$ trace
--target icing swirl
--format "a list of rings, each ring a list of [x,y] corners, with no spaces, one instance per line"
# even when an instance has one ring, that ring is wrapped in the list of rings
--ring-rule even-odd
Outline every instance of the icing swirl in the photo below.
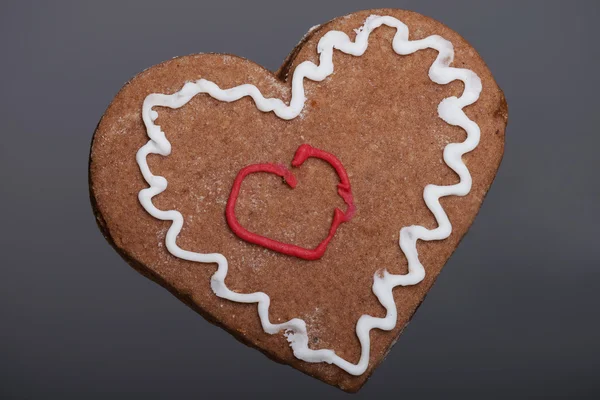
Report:
[[[203,263],[215,263],[219,266],[211,279],[211,288],[218,297],[241,303],[257,303],[259,317],[265,333],[273,334],[284,331],[296,358],[312,363],[323,362],[336,365],[352,375],[361,375],[368,369],[370,354],[370,333],[371,329],[392,330],[397,324],[397,310],[392,291],[394,287],[419,284],[424,278],[425,270],[419,259],[416,246],[418,240],[430,241],[447,239],[453,230],[448,217],[438,199],[449,195],[464,196],[471,190],[472,180],[468,169],[461,157],[475,148],[479,144],[480,132],[479,126],[465,115],[462,109],[478,100],[482,88],[481,81],[475,73],[467,69],[450,67],[454,54],[452,43],[437,35],[410,41],[408,27],[393,16],[372,16],[366,19],[364,26],[357,30],[354,43],[344,32],[332,30],[326,33],[318,42],[319,66],[307,60],[297,66],[292,77],[292,95],[289,105],[276,98],[265,98],[256,86],[247,84],[225,89],[206,79],[186,83],[181,90],[173,94],[149,94],[144,101],[142,111],[143,120],[150,140],[137,151],[136,159],[145,180],[149,186],[139,192],[139,200],[144,209],[155,218],[172,222],[166,236],[166,248],[173,255],[185,260]],[[400,55],[407,55],[428,48],[436,50],[438,54],[429,71],[429,77],[434,83],[445,84],[458,80],[464,82],[464,91],[460,97],[447,97],[438,106],[438,116],[450,125],[458,126],[466,130],[467,138],[463,143],[450,143],[444,149],[443,160],[460,178],[459,183],[447,186],[426,185],[423,195],[426,204],[435,217],[438,226],[432,230],[418,225],[403,227],[399,234],[399,244],[408,261],[408,274],[390,274],[385,270],[377,272],[374,276],[372,291],[387,311],[384,318],[362,315],[356,324],[356,333],[361,345],[361,356],[356,365],[340,357],[331,349],[309,349],[307,327],[304,320],[295,318],[283,323],[273,324],[269,318],[270,297],[262,292],[242,294],[231,291],[224,282],[229,268],[226,257],[218,253],[199,253],[180,248],[176,242],[184,221],[182,214],[176,210],[160,210],[153,205],[152,198],[166,189],[167,181],[164,177],[153,175],[147,163],[147,155],[152,154],[167,156],[171,153],[171,146],[160,126],[153,124],[158,115],[153,107],[180,108],[201,92],[221,101],[232,102],[247,96],[251,97],[258,109],[264,112],[273,112],[282,119],[289,120],[299,116],[305,102],[304,78],[320,82],[333,73],[333,54],[334,48],[349,55],[360,56],[366,51],[370,33],[384,24],[397,30],[392,42],[393,50]]]

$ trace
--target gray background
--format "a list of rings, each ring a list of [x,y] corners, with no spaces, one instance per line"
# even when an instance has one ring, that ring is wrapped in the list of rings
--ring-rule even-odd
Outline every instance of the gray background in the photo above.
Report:
[[[599,86],[598,2],[456,1],[301,1],[297,2],[165,1],[136,2],[2,2],[0,7],[0,176],[1,180],[0,281],[0,398],[128,399],[254,397],[260,394],[272,398],[350,398],[345,393],[272,361],[202,319],[164,290],[129,268],[102,238],[92,215],[88,199],[87,168],[90,139],[100,116],[123,83],[140,70],[174,56],[198,52],[227,52],[244,56],[274,70],[309,27],[355,10],[384,6],[411,9],[436,18],[462,34],[482,54],[508,98],[510,113],[505,160],[478,218],[395,349],[356,398],[530,398],[534,396],[600,397],[600,325],[598,308],[600,288],[599,201]]]

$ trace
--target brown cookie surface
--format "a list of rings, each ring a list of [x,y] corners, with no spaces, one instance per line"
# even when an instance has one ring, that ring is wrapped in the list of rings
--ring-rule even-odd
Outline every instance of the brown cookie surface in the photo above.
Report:
[[[350,392],[358,390],[389,351],[477,214],[502,158],[507,113],[505,99],[482,59],[463,38],[438,22],[412,12],[386,9],[365,11],[338,18],[315,29],[298,45],[276,75],[243,58],[217,54],[190,55],[165,62],[136,75],[116,96],[95,131],[90,160],[90,188],[94,210],[104,235],[133,267],[165,287],[212,322],[275,359]],[[318,64],[317,43],[326,32],[340,29],[352,38],[370,14],[394,16],[408,26],[411,40],[438,34],[453,43],[455,51],[453,66],[470,69],[480,76],[484,88],[477,102],[463,110],[482,129],[479,147],[462,157],[474,180],[468,196],[442,198],[441,202],[454,228],[450,238],[435,242],[419,242],[417,248],[427,276],[420,284],[393,289],[399,318],[393,331],[372,330],[370,365],[364,374],[355,377],[333,365],[296,360],[283,333],[269,335],[262,330],[255,304],[240,304],[216,297],[209,284],[217,265],[188,262],[172,256],[165,248],[165,234],[171,223],[153,218],[140,205],[137,192],[147,187],[135,159],[136,152],[149,140],[141,117],[142,101],[151,93],[175,93],[187,82],[205,78],[225,89],[246,83],[256,85],[265,96],[290,101],[291,89],[289,79],[297,65],[307,60]],[[358,362],[361,348],[354,329],[361,314],[384,317],[385,311],[371,290],[374,274],[383,268],[394,274],[407,273],[407,260],[398,245],[398,231],[408,225],[437,226],[422,197],[426,184],[449,185],[459,182],[458,176],[443,162],[442,155],[445,145],[465,140],[464,129],[449,125],[438,117],[437,106],[444,98],[462,95],[462,82],[439,85],[431,81],[427,74],[438,53],[428,48],[406,56],[397,55],[390,46],[396,30],[383,26],[370,34],[368,50],[360,58],[334,51],[334,73],[321,82],[304,80],[307,102],[299,117],[288,121],[258,110],[249,97],[227,104],[200,93],[180,109],[158,108],[157,122],[170,140],[173,152],[167,157],[152,155],[147,158],[153,173],[167,178],[168,189],[153,199],[158,209],[181,211],[185,223],[176,243],[183,249],[205,253],[220,252],[230,261],[226,285],[238,293],[264,292],[271,297],[270,319],[274,324],[298,317],[307,322],[311,349],[328,348],[352,363]],[[351,181],[356,212],[352,220],[340,226],[321,260],[309,261],[284,255],[241,240],[228,228],[224,212],[234,179],[242,167],[261,162],[289,165],[297,148],[305,143],[333,154],[343,163]],[[249,230],[270,238],[308,248],[316,246],[328,234],[335,207],[346,208],[335,187],[340,180],[331,166],[321,160],[311,159],[293,171],[299,184],[292,190],[281,183],[281,178],[267,174],[251,174],[243,182],[235,211],[240,223]]]

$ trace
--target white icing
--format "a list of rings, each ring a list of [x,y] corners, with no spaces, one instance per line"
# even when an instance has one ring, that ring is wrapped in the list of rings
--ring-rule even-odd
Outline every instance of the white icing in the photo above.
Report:
[[[345,33],[338,31],[329,31],[319,41],[317,50],[320,55],[319,66],[306,60],[297,67],[292,78],[292,97],[289,105],[276,98],[265,98],[256,86],[247,84],[223,90],[214,83],[204,79],[186,83],[181,90],[173,94],[149,94],[143,104],[142,117],[150,139],[137,153],[136,158],[144,178],[150,187],[139,191],[139,199],[145,210],[155,218],[172,222],[166,236],[166,247],[171,254],[182,259],[202,263],[216,263],[219,267],[211,279],[212,290],[219,297],[241,303],[257,303],[260,320],[265,333],[274,334],[284,330],[295,357],[310,363],[323,362],[334,364],[353,375],[361,375],[367,369],[370,355],[370,333],[372,329],[392,330],[397,324],[397,310],[392,291],[395,286],[415,285],[423,280],[426,272],[419,260],[416,246],[417,240],[443,240],[451,234],[452,226],[439,201],[441,197],[452,195],[464,196],[469,193],[472,183],[470,174],[461,156],[478,146],[480,134],[479,126],[467,117],[462,109],[478,100],[482,88],[480,79],[473,71],[448,66],[453,61],[454,51],[451,43],[436,34],[420,40],[408,41],[408,27],[395,18],[388,16],[370,16],[363,27],[356,30],[356,38],[353,43]],[[146,158],[150,154],[170,155],[171,146],[160,126],[153,124],[158,115],[154,106],[174,108],[182,107],[199,93],[206,93],[219,101],[232,102],[246,96],[251,97],[259,111],[274,112],[278,117],[288,120],[297,117],[305,104],[304,78],[320,82],[333,73],[333,48],[348,54],[360,57],[367,48],[370,32],[382,25],[387,25],[397,30],[392,43],[394,51],[403,56],[429,47],[438,51],[438,56],[429,69],[429,77],[434,83],[445,84],[457,80],[464,82],[464,93],[459,97],[450,97],[443,100],[438,107],[439,117],[449,124],[462,127],[468,135],[464,142],[448,144],[444,149],[443,158],[447,165],[459,175],[460,182],[450,186],[426,185],[423,196],[426,204],[436,218],[439,227],[431,229],[416,225],[401,228],[399,236],[399,244],[408,261],[408,273],[403,275],[392,274],[384,270],[375,274],[372,290],[386,310],[386,316],[382,318],[364,315],[359,318],[356,327],[356,333],[361,345],[361,355],[358,363],[354,364],[338,356],[333,350],[327,349],[309,349],[306,322],[298,318],[277,324],[271,323],[269,317],[270,298],[267,294],[260,292],[246,294],[233,292],[225,284],[228,267],[227,259],[220,253],[199,253],[182,249],[177,245],[176,240],[182,228],[184,219],[181,213],[175,210],[160,210],[153,205],[152,198],[167,189],[167,181],[164,177],[152,175]]]

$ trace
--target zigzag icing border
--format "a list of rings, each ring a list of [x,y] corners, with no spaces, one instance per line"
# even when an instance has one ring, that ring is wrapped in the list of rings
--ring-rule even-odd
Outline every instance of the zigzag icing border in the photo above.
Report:
[[[171,254],[182,259],[202,263],[216,263],[219,267],[211,279],[211,288],[218,297],[241,303],[257,303],[260,320],[265,332],[271,334],[284,331],[296,357],[307,362],[324,362],[336,365],[353,375],[361,375],[367,370],[370,356],[370,333],[372,329],[392,330],[397,322],[397,310],[392,291],[394,287],[418,284],[424,279],[425,271],[419,260],[416,246],[417,240],[443,240],[451,234],[452,226],[439,201],[441,197],[453,195],[464,196],[470,192],[472,181],[468,169],[462,161],[462,155],[473,150],[479,144],[480,132],[479,126],[465,115],[463,108],[477,101],[482,88],[480,79],[473,71],[448,66],[453,62],[454,52],[452,44],[436,34],[420,40],[408,41],[409,32],[407,26],[397,19],[389,16],[369,16],[362,27],[356,30],[356,38],[353,43],[345,33],[338,31],[329,31],[319,41],[317,50],[320,55],[319,66],[307,60],[296,67],[292,79],[292,97],[289,105],[276,98],[265,98],[256,86],[246,84],[223,90],[214,83],[204,79],[186,83],[181,90],[171,95],[159,94],[149,94],[143,102],[142,117],[150,140],[137,151],[136,159],[144,178],[149,186],[139,192],[139,201],[147,212],[158,219],[172,222],[165,239],[166,247]],[[228,289],[224,281],[228,271],[228,260],[220,253],[199,253],[182,249],[175,243],[184,222],[182,214],[175,210],[160,210],[153,205],[152,198],[167,189],[167,180],[163,177],[153,175],[147,163],[147,155],[152,154],[167,156],[171,153],[171,145],[158,125],[153,124],[158,115],[152,107],[180,108],[198,94],[205,93],[220,101],[232,102],[246,96],[251,97],[259,111],[273,112],[279,117],[287,120],[295,118],[302,110],[306,99],[303,83],[304,78],[320,82],[333,73],[333,49],[358,57],[367,50],[369,33],[383,24],[396,29],[392,45],[398,55],[407,55],[420,50],[430,48],[438,51],[438,56],[429,69],[429,77],[434,83],[445,84],[457,80],[464,82],[464,93],[459,97],[448,97],[438,105],[438,116],[450,125],[462,127],[468,133],[465,142],[448,144],[444,149],[443,158],[447,165],[459,175],[460,183],[448,186],[427,185],[424,190],[424,200],[436,219],[438,228],[430,229],[416,225],[401,228],[399,236],[399,244],[408,261],[408,273],[404,275],[389,274],[385,269],[375,274],[372,290],[386,310],[386,316],[382,318],[364,315],[359,318],[355,329],[361,345],[361,355],[358,363],[354,364],[338,356],[330,349],[313,350],[308,347],[308,335],[305,321],[297,318],[278,324],[271,323],[269,319],[270,298],[266,293],[260,292],[246,294],[236,293]]]

